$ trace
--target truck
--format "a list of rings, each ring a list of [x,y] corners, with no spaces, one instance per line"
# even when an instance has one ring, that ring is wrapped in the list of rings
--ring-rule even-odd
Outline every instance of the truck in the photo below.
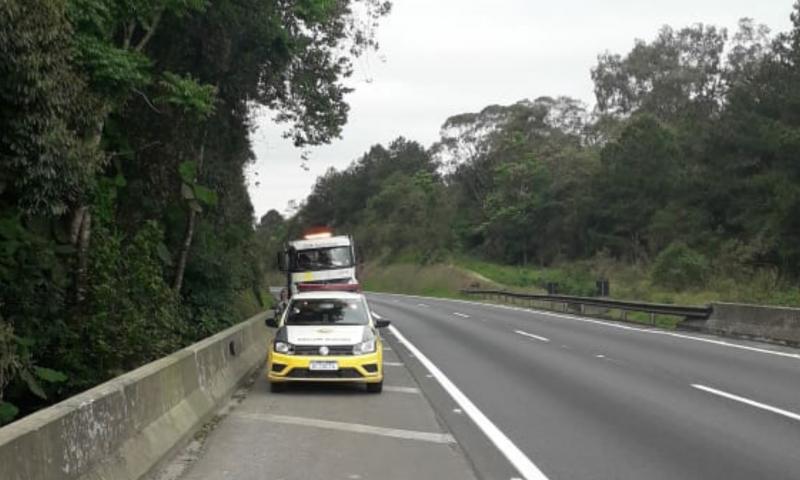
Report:
[[[286,286],[281,295],[282,303],[301,291],[318,290],[341,290],[360,291],[360,286],[356,276],[356,253],[352,237],[348,235],[334,236],[332,230],[326,227],[315,227],[305,231],[303,238],[287,242],[282,252],[278,252],[278,263],[280,270],[286,274]]]

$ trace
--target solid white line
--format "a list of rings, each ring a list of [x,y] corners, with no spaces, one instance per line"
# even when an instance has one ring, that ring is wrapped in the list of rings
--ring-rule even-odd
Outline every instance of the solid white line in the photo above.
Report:
[[[470,318],[470,316],[469,315],[457,312],[453,312],[453,316],[454,315],[464,318]]]
[[[460,407],[475,423],[498,449],[520,473],[527,480],[547,480],[547,478],[535,464],[486,416],[478,408],[443,372],[397,330],[395,326],[391,325],[389,327],[393,332],[396,338],[417,356],[419,360],[438,381]]]
[[[515,307],[463,300],[453,299],[435,299],[438,300],[487,307],[525,312],[537,315],[547,316],[588,323],[646,334],[661,335],[701,342],[765,354],[800,360],[800,354],[796,354],[738,344],[725,341],[699,337],[667,331],[653,329],[651,328],[640,328],[632,326],[570,315],[566,315],[540,310],[534,310]],[[422,299],[430,299],[430,297],[425,297],[400,294],[387,294],[382,295],[394,295]]]
[[[456,443],[452,435],[448,434],[379,427],[365,424],[339,422],[312,418],[256,413],[234,413],[233,417],[238,417],[275,423],[306,426],[325,429],[377,435],[389,437],[423,441],[435,443],[450,444]]]
[[[414,387],[392,386],[384,386],[382,390],[390,392],[406,393],[419,394],[421,393],[419,389]]]
[[[383,365],[388,366],[402,366],[405,365],[401,362],[389,362],[385,361],[384,360]]]
[[[520,330],[515,330],[515,333],[521,335],[539,340],[544,342],[548,342],[550,341],[548,338],[537,335]]]
[[[790,418],[797,421],[800,421],[800,414],[795,413],[765,404],[736,395],[699,384],[692,384],[691,386],[697,389],[746,404],[758,408]]]

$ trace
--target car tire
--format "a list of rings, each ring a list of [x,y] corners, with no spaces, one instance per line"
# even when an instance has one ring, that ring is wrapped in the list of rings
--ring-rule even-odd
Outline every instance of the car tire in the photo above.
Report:
[[[270,391],[273,393],[280,393],[285,391],[286,389],[286,384],[282,382],[270,382]]]
[[[373,393],[377,394],[382,392],[383,385],[383,381],[375,383],[368,383],[366,384],[366,388],[368,393]]]

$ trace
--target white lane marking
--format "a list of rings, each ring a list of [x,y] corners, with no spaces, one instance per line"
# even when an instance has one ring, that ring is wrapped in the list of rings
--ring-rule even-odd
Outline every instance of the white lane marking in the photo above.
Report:
[[[405,365],[401,362],[389,362],[385,361],[384,360],[383,365],[388,366],[395,366],[400,367],[398,366],[403,366]]]
[[[625,330],[648,334],[661,335],[701,342],[722,346],[800,360],[800,354],[796,354],[738,344],[725,341],[699,337],[667,331],[657,330],[650,328],[641,328],[598,320],[569,315],[565,315],[541,310],[534,310],[508,306],[454,299],[435,299],[438,300],[487,307],[518,311],[538,315],[548,316],[582,322],[595,324]],[[393,295],[427,299],[430,297],[423,297],[399,294],[382,294],[385,295]]]
[[[597,358],[601,358],[599,359],[605,358],[605,356],[601,354],[598,354],[594,356]]]
[[[524,336],[536,339],[543,342],[547,342],[551,341],[547,338],[527,332],[520,330],[515,330],[515,333]]]
[[[313,418],[242,412],[233,414],[234,417],[238,417],[275,423],[305,426],[333,430],[352,432],[423,441],[434,443],[452,444],[456,443],[454,438],[450,434],[399,429],[380,427],[364,424],[340,422]]]
[[[405,393],[420,394],[420,390],[414,387],[394,386],[384,386],[383,389],[385,391],[392,392]]]
[[[527,480],[547,480],[547,478],[535,464],[467,397],[461,391],[448,377],[392,325],[388,326],[394,333],[397,339],[411,351],[415,353],[419,360],[438,381],[460,407],[484,433],[489,439],[519,472]]]
[[[464,318],[470,318],[470,316],[469,315],[458,312],[453,312],[453,316],[454,315]]]
[[[427,305],[422,303],[418,303],[417,306],[425,308],[426,308],[430,307]]]
[[[723,397],[774,413],[790,418],[797,421],[800,421],[800,414],[785,410],[736,395],[699,384],[691,384],[692,387],[709,393]]]

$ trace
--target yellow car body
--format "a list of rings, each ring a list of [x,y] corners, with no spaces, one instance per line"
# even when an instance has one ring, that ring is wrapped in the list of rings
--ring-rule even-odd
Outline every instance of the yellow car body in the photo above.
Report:
[[[275,352],[271,341],[267,362],[267,379],[271,382],[301,382],[305,381],[316,382],[346,382],[377,383],[383,380],[382,344],[378,339],[378,345],[374,353],[363,355],[286,355]],[[321,371],[314,373],[310,370],[311,363],[320,361],[337,361],[338,370],[329,372]]]
[[[269,341],[265,376],[275,391],[285,384],[293,382],[350,382],[367,384],[367,389],[372,392],[381,392],[384,375],[383,362],[383,345],[378,328],[389,324],[370,311],[363,294],[347,292],[306,292],[295,295],[281,316],[272,326],[279,328]],[[300,312],[303,304],[307,305],[314,302],[341,302],[336,305],[347,305],[346,310],[359,310],[364,319],[364,324],[317,324],[301,325],[289,323],[290,312]],[[361,345],[363,341],[375,343],[367,352],[358,351],[357,345]],[[282,348],[292,350],[279,352],[275,346],[283,342]]]

